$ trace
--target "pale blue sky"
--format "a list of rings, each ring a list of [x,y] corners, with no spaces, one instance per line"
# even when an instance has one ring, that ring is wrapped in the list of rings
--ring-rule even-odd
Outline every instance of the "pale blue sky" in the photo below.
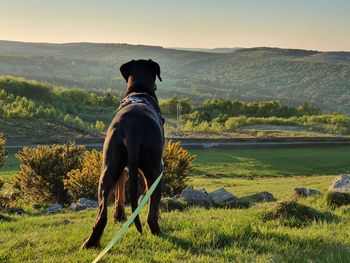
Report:
[[[40,42],[80,42],[84,41],[160,45],[166,47],[245,47],[268,46],[325,50],[350,50],[350,0],[289,0],[172,0],[121,0],[0,0],[1,11],[0,22],[0,39]]]

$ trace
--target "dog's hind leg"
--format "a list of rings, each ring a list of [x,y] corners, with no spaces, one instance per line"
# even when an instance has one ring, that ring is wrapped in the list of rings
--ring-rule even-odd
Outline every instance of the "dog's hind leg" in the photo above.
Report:
[[[115,204],[114,221],[117,222],[125,221],[127,219],[125,211],[125,187],[127,172],[129,172],[125,169],[122,173],[118,181],[115,191]]]
[[[92,233],[88,239],[83,243],[82,248],[98,247],[101,236],[107,223],[107,208],[109,196],[111,192],[114,188],[119,178],[125,167],[126,162],[122,155],[126,156],[125,155],[125,150],[120,146],[116,144],[117,140],[111,136],[106,138],[104,147],[103,160],[103,166],[99,184],[98,194],[99,200],[99,211]]]

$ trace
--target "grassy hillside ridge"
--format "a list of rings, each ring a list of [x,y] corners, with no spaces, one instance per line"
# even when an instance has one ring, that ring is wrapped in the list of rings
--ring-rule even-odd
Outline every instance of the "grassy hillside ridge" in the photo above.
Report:
[[[104,131],[106,126],[112,118],[120,101],[118,97],[109,93],[102,94],[98,94],[79,89],[73,89],[58,87],[45,83],[7,76],[0,76],[0,119],[1,129],[7,138],[24,138],[29,139],[41,136],[47,132],[48,138],[52,135],[56,138],[73,136],[73,138],[78,137],[82,135],[68,127],[68,128],[61,124],[69,123],[75,127],[99,131]]]
[[[191,96],[196,99],[219,97],[225,97],[246,100],[263,100],[278,99],[291,105],[299,104],[307,100],[318,106],[331,110],[339,110],[350,112],[350,52],[324,52],[305,50],[270,48],[262,48],[240,49],[227,53],[216,53],[169,49],[155,46],[118,44],[74,43],[62,44],[28,43],[5,41],[0,41],[0,74],[10,74],[62,85],[82,87],[92,90],[112,90],[119,93],[124,92],[125,83],[118,71],[121,64],[129,60],[139,58],[151,58],[161,64],[164,82],[159,85],[158,94],[163,98],[172,95]]]

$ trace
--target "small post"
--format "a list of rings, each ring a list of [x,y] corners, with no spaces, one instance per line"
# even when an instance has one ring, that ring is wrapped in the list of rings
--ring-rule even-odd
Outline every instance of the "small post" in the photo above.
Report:
[[[182,107],[179,102],[177,105],[177,127],[180,127],[180,118]]]

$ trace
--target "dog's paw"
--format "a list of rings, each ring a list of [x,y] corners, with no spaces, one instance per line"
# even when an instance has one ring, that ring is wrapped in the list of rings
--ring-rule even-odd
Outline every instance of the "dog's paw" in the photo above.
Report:
[[[95,243],[97,242],[93,242],[89,239],[88,239],[82,244],[81,249],[87,249],[96,248],[100,247],[100,246],[99,242]]]

